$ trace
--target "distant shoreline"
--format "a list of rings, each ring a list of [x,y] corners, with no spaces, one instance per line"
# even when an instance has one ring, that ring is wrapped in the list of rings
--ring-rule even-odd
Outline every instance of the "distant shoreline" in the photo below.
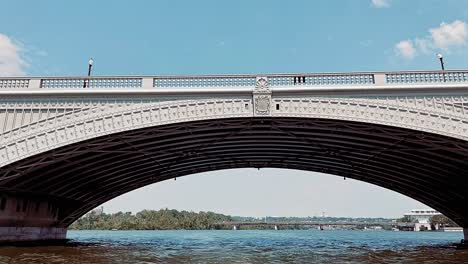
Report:
[[[360,218],[338,217],[269,217],[263,218],[232,216],[211,212],[194,212],[163,209],[157,211],[153,210],[143,210],[135,214],[128,212],[125,213],[121,212],[110,214],[104,213],[102,208],[99,210],[93,210],[79,219],[69,227],[69,230],[168,230],[227,230],[232,229],[232,225],[224,225],[218,223],[227,222],[258,222],[266,220],[270,222],[288,222],[292,223],[297,222],[317,221],[332,222],[354,222],[363,224],[362,228],[355,227],[351,228],[345,227],[333,227],[336,229],[346,229],[355,230],[364,229],[365,223],[374,222],[390,223],[396,219],[382,218]],[[305,226],[298,223],[297,225],[293,224],[281,227],[282,229],[293,230],[300,230],[315,229],[318,227],[310,226]],[[245,225],[240,229],[249,230],[268,230],[273,227],[263,225]]]

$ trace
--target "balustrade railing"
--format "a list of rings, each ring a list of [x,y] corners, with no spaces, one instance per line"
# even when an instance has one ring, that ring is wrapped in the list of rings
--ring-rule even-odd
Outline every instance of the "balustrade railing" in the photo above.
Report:
[[[270,87],[288,87],[303,86],[307,87],[320,86],[373,86],[422,84],[441,83],[468,83],[468,70],[464,71],[457,71],[395,72],[363,73],[337,73],[315,74],[276,74],[252,75],[234,75],[194,76],[155,76],[102,77],[98,76],[86,77],[58,77],[36,78],[0,78],[0,89],[31,89],[90,88],[143,88],[147,89],[158,88],[199,88],[246,87],[255,87],[257,77],[267,77]]]
[[[242,87],[254,86],[256,81],[256,77],[252,76],[229,76],[225,77],[221,76],[204,76],[198,77],[195,76],[191,77],[155,77],[153,80],[153,87],[233,87],[244,86]]]
[[[327,74],[323,75],[315,74],[309,75],[283,76],[273,76],[267,78],[271,86],[280,86],[303,85],[308,85],[315,86],[326,85],[324,86],[333,85],[353,85],[374,84],[374,74]]]
[[[454,82],[468,82],[468,71],[455,71],[453,72],[424,72],[402,73],[394,73],[386,74],[386,83],[393,84],[399,84],[404,83],[402,84],[419,83],[431,83]]]
[[[29,86],[29,79],[12,79],[4,78],[6,79],[0,78],[0,88],[28,88]]]
[[[89,78],[71,78],[41,79],[40,87],[43,88],[135,88],[142,87],[142,78],[109,78],[91,77]]]

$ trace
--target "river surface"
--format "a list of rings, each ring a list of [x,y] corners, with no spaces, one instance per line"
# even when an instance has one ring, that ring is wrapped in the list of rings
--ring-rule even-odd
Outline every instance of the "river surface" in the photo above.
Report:
[[[245,230],[232,231],[68,231],[68,238],[73,240],[65,245],[58,246],[14,247],[5,246],[0,248],[0,263],[64,263],[68,264],[79,263],[243,263],[436,263],[468,263],[468,250],[457,250],[450,246],[454,243],[459,242],[462,237],[462,232],[403,232],[381,231],[341,231],[335,230],[327,231],[311,230],[249,231]]]

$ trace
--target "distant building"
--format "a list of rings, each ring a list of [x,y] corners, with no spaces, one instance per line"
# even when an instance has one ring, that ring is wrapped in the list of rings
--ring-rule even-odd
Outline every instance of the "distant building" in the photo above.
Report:
[[[415,223],[414,230],[415,231],[432,230],[431,223],[430,225],[430,220],[433,216],[440,215],[442,214],[437,211],[432,209],[415,209],[410,211],[410,213],[405,213],[404,216],[406,216],[410,218]],[[438,229],[438,225],[433,228]]]

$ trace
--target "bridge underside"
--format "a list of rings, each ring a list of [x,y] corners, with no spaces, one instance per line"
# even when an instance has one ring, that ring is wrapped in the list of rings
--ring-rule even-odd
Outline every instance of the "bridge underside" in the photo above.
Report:
[[[158,126],[108,135],[67,146],[19,161],[0,169],[0,189],[5,201],[4,212],[0,211],[0,226],[13,227],[65,228],[89,210],[117,196],[146,185],[176,177],[202,172],[225,169],[250,167],[259,168],[266,167],[295,169],[320,172],[352,178],[374,184],[406,195],[422,202],[445,214],[463,227],[468,227],[468,142],[433,134],[388,126],[337,120],[294,118],[269,118],[244,118],[209,120]],[[39,222],[37,214],[43,207],[48,208]]]

